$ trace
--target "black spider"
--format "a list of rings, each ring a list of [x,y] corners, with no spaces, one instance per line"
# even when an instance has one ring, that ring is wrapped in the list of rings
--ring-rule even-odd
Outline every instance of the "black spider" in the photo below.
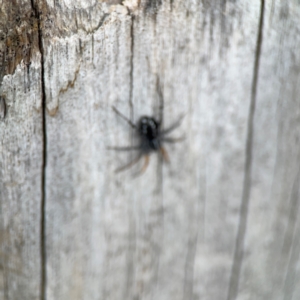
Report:
[[[152,117],[146,116],[142,116],[139,120],[137,124],[135,124],[125,116],[121,113],[113,106],[113,110],[129,124],[135,131],[139,140],[139,144],[135,146],[127,147],[109,147],[109,149],[123,151],[138,150],[139,152],[136,158],[129,163],[117,169],[116,168],[116,173],[122,171],[130,167],[136,163],[144,156],[145,159],[144,164],[141,170],[141,174],[145,171],[149,163],[150,157],[150,153],[157,151],[162,155],[164,161],[169,162],[169,157],[167,152],[163,146],[163,142],[169,143],[173,143],[182,140],[182,138],[171,138],[165,136],[168,134],[180,125],[183,117],[181,117],[167,129],[161,129],[162,121],[162,115],[159,121]]]

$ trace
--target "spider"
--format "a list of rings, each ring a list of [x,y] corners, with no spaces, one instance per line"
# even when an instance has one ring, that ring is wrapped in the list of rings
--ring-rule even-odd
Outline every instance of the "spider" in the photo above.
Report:
[[[137,135],[139,142],[136,146],[122,147],[109,147],[109,149],[123,151],[138,150],[138,154],[134,160],[123,166],[116,169],[115,172],[119,172],[131,167],[139,161],[144,156],[144,163],[140,173],[144,173],[147,168],[149,164],[151,152],[159,152],[165,162],[169,163],[169,156],[166,150],[163,146],[163,143],[174,143],[183,139],[184,138],[177,138],[167,137],[168,134],[175,129],[182,123],[183,115],[174,123],[167,129],[162,129],[162,113],[159,120],[157,120],[153,117],[145,116],[140,117],[139,121],[135,124],[129,119],[121,113],[113,106],[114,112],[125,120],[134,130]]]

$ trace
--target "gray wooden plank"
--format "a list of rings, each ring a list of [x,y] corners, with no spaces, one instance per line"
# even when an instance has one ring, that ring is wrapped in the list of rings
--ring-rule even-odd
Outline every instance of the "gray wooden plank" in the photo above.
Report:
[[[46,42],[45,65],[48,143],[46,220],[47,236],[47,299],[225,299],[231,270],[243,183],[247,126],[260,6],[260,1],[239,1],[223,4],[216,1],[185,1],[155,2],[147,6],[142,0],[140,9],[133,8],[133,18],[122,5],[109,6],[91,1],[80,1],[73,4],[62,0],[59,6],[49,2],[49,6],[62,18],[66,14],[64,26],[71,29],[69,33],[62,31],[61,24],[56,23],[58,35],[50,37]],[[141,176],[133,178],[134,169],[115,175],[114,169],[127,162],[133,154],[108,151],[106,146],[122,146],[131,144],[131,132],[129,126],[111,110],[114,104],[120,111],[136,120],[143,114],[157,115],[159,103],[156,87],[157,76],[161,81],[164,98],[164,122],[166,127],[182,114],[186,114],[181,128],[174,132],[174,136],[186,135],[182,143],[167,146],[172,164],[163,167],[157,156],[152,154],[149,169]],[[97,20],[103,20],[102,24],[94,30]]]
[[[170,20],[164,16],[155,20],[163,25],[152,25],[153,40],[159,39],[158,45],[146,44],[144,48],[137,46],[141,57],[150,48],[155,47],[152,61],[157,60],[157,73],[164,77],[166,98],[166,115],[170,120],[183,111],[189,112],[182,129],[187,137],[180,150],[176,147],[175,153],[179,152],[178,158],[166,171],[164,178],[164,196],[165,214],[164,239],[161,243],[162,252],[158,274],[158,287],[155,291],[155,298],[210,299],[225,299],[228,286],[231,267],[241,199],[245,156],[245,145],[252,76],[259,9],[252,1],[252,7],[241,3],[229,4],[224,8],[216,3],[205,3],[199,6],[184,2],[173,5],[174,17]],[[174,28],[173,35],[161,33],[161,28]],[[142,32],[144,37],[149,26],[145,25]],[[139,84],[140,89],[144,91],[144,86]],[[146,64],[140,63],[138,67]]]
[[[121,298],[125,275],[125,253],[123,249],[126,245],[127,213],[123,214],[122,190],[115,190],[114,175],[112,171],[116,166],[106,147],[115,141],[111,137],[115,131],[110,127],[117,120],[110,106],[118,97],[124,101],[129,95],[129,84],[125,84],[130,79],[130,19],[125,8],[118,12],[112,12],[105,20],[105,25],[90,33],[83,30],[81,25],[89,25],[87,20],[80,25],[77,33],[67,37],[51,37],[46,48],[45,62],[46,96],[48,112],[47,119],[47,199],[46,203],[47,253],[47,299],[110,299],[105,293],[112,294],[112,299]],[[100,5],[93,10],[99,14],[93,18],[99,20],[105,15]],[[83,10],[76,12],[83,16],[87,13],[84,9],[86,3],[82,2]],[[115,269],[113,279],[109,274]],[[119,135],[127,135],[120,130]],[[72,14],[72,8],[66,14]]]
[[[298,299],[300,295],[298,286],[299,282],[299,237],[299,129],[299,65],[300,61],[299,52],[300,41],[298,33],[299,27],[300,6],[298,2],[278,1],[266,2],[262,49],[259,71],[257,106],[255,114],[253,169],[249,216],[247,233],[243,276],[241,280],[240,293],[248,296],[240,299]]]
[[[41,271],[41,264],[40,247],[42,183],[43,145],[42,116],[41,57],[38,48],[38,41],[37,32],[33,30],[37,20],[32,15],[31,1],[1,1],[0,25],[1,37],[0,47],[1,52],[0,91],[1,98],[5,106],[5,112],[0,120],[0,299],[13,299],[36,300],[40,299]]]

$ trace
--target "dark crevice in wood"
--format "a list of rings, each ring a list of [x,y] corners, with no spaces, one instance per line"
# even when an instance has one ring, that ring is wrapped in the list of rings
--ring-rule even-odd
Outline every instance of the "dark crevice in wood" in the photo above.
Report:
[[[129,244],[127,252],[127,268],[126,285],[124,295],[124,299],[130,299],[134,290],[133,286],[134,282],[134,254],[133,254],[136,250],[136,227],[135,229],[136,224],[131,219],[129,227]],[[130,68],[129,81],[130,79],[129,88],[129,96],[130,116],[131,128],[133,123],[135,125],[134,119],[133,96],[133,84],[134,62],[134,25],[135,17],[131,14],[130,35],[131,40],[130,45],[130,54],[131,52],[130,61]],[[135,144],[134,143],[134,128],[132,128],[131,139],[131,145]],[[129,216],[133,217],[131,209],[129,212]],[[131,159],[132,161],[132,156]]]
[[[41,18],[41,14],[39,10],[38,5],[34,3],[34,0],[31,0],[31,5],[34,12],[35,16],[38,21],[38,43],[39,49],[41,56],[41,81],[42,109],[42,120],[43,142],[42,167],[41,186],[41,209],[40,240],[41,267],[40,290],[40,300],[46,300],[46,224],[45,215],[46,193],[46,172],[47,150],[47,143],[46,120],[46,102],[45,81],[44,58],[43,37],[42,33]]]
[[[0,121],[4,120],[6,115],[7,110],[6,107],[6,103],[5,96],[1,96],[0,94]]]
[[[255,57],[253,74],[251,96],[247,128],[246,147],[246,155],[244,171],[244,177],[243,188],[240,211],[238,230],[236,239],[234,257],[230,277],[229,287],[227,296],[227,300],[233,300],[237,298],[244,251],[244,243],[247,226],[248,209],[251,190],[252,157],[253,147],[253,136],[254,118],[257,94],[257,88],[259,72],[259,65],[261,53],[263,28],[265,0],[261,0],[260,13],[260,17],[259,21]]]
[[[295,267],[299,258],[300,243],[299,236],[299,232],[297,232],[297,228],[299,207],[299,197],[300,169],[295,178],[292,191],[290,202],[290,209],[287,229],[284,238],[283,247],[281,257],[288,257],[288,260],[286,268],[285,276],[283,284],[283,290],[284,300],[293,299],[292,295],[294,294],[296,278],[296,272]]]
[[[131,43],[130,48],[131,46],[130,69],[130,77],[129,75],[130,81],[129,102],[130,110],[130,119],[133,124],[134,122],[134,118],[133,99],[133,82],[134,64],[134,22],[135,18],[132,14],[131,16],[131,22],[130,31]],[[132,134],[131,139],[132,145],[133,143],[133,138],[134,140],[133,131]]]

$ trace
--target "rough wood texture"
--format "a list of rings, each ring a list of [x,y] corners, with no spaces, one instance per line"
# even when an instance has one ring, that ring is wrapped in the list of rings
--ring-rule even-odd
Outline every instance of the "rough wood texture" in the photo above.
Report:
[[[0,92],[2,111],[0,119],[0,299],[13,299],[38,300],[41,296],[40,286],[41,282],[41,258],[40,254],[41,236],[42,167],[43,163],[42,100],[41,73],[41,58],[38,48],[38,39],[36,23],[30,1],[23,1],[0,1],[0,52],[1,56],[0,69]]]
[[[262,52],[260,60],[257,90],[257,105],[254,117],[253,164],[251,192],[245,246],[244,265],[240,288],[248,294],[250,299],[299,299],[300,295],[299,248],[300,227],[299,218],[300,156],[299,145],[300,141],[299,120],[300,88],[299,84],[300,66],[300,52],[299,26],[300,8],[299,3],[283,1],[274,1],[265,6],[265,20],[263,30]]]
[[[40,291],[40,247],[41,195],[42,155],[43,151],[42,136],[40,65],[39,56],[28,69],[25,65],[18,66],[13,75],[7,75],[2,83],[2,91],[6,96],[7,113],[5,119],[0,121],[1,138],[0,143],[0,197],[1,201],[0,216],[0,238],[1,242],[0,253],[1,264],[0,291],[0,299],[39,299]]]
[[[40,289],[40,245],[41,193],[42,153],[42,129],[41,106],[40,65],[39,57],[28,69],[24,64],[16,68],[14,75],[6,76],[3,81],[2,91],[6,96],[7,113],[5,119],[0,122],[1,139],[0,146],[0,190],[1,208],[0,215],[1,221],[0,226],[1,251],[1,272],[0,299],[39,299]]]
[[[300,4],[296,1],[256,1],[132,0],[121,1],[71,0],[40,0],[32,3],[38,22],[43,69],[39,64],[39,52],[30,67],[37,78],[32,78],[30,93],[6,92],[7,117],[0,122],[1,150],[0,172],[1,220],[1,270],[4,278],[0,291],[0,299],[75,299],[176,299],[238,300],[255,299],[295,300],[300,298],[299,254],[300,250],[299,200],[300,174],[299,167],[300,151],[299,108],[300,41],[299,30]],[[171,134],[176,137],[185,136],[184,142],[166,145],[172,164],[166,165],[153,153],[147,172],[141,176],[134,176],[140,165],[116,175],[113,171],[134,157],[134,153],[108,151],[107,146],[127,146],[135,142],[129,125],[112,111],[112,105],[135,122],[143,114],[158,116],[160,103],[157,88],[157,79],[161,84],[164,103],[164,126],[168,126],[185,114],[182,126]],[[20,64],[13,75],[4,76],[0,91],[9,91],[8,82],[18,83],[22,77]],[[28,173],[19,170],[23,165],[11,165],[9,158],[15,149],[22,149],[12,158],[35,163]],[[30,236],[20,248],[10,242],[21,233],[20,227]],[[11,271],[11,261],[20,260],[29,257],[24,264]],[[15,186],[8,185],[6,178],[14,178],[16,173],[21,178]],[[23,142],[30,137],[31,145]],[[43,133],[43,115],[46,127]],[[45,193],[40,191],[44,182]]]

